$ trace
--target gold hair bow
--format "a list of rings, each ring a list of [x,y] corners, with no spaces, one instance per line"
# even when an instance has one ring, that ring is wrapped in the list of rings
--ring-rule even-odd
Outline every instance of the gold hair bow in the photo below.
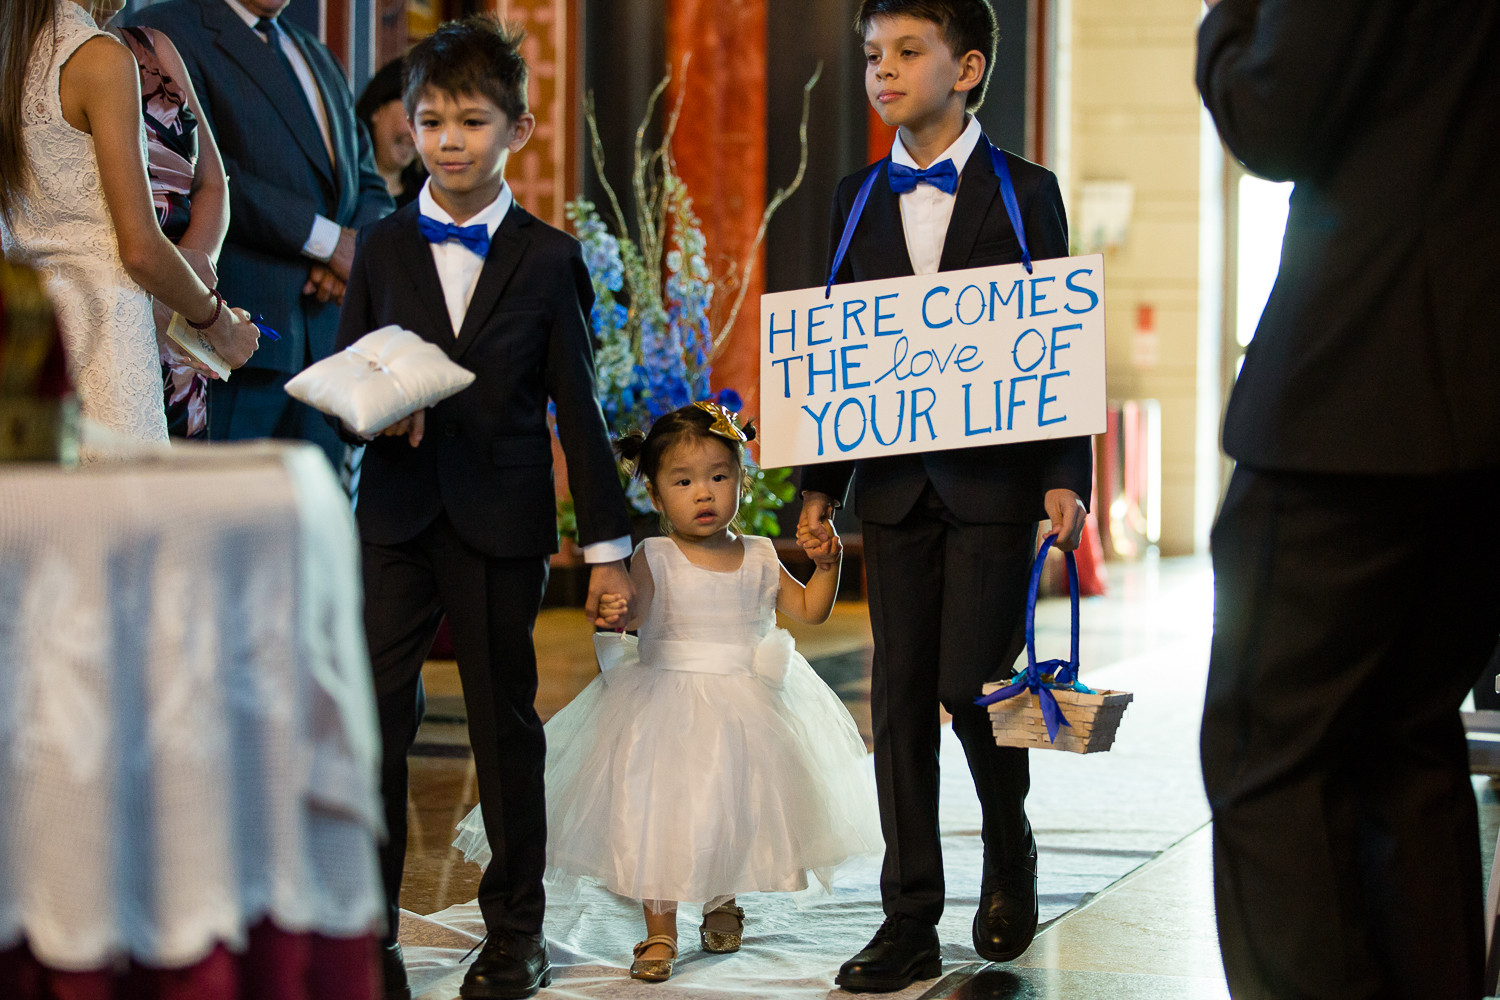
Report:
[[[721,405],[711,401],[695,401],[694,406],[701,409],[715,419],[709,429],[711,433],[732,441],[743,444],[750,439],[740,428],[735,421],[733,413]]]

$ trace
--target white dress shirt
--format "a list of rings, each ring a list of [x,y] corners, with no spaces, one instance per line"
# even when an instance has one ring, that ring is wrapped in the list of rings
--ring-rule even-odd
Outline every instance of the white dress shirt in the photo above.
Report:
[[[298,80],[321,133],[331,164],[336,162],[327,109],[315,79],[303,53],[283,28],[279,34],[281,49],[289,61]],[[332,220],[317,214],[302,251],[304,255],[325,262],[331,258],[341,234],[341,227]],[[267,37],[255,28],[260,18],[236,0],[225,0],[226,4],[265,42]]]
[[[456,240],[429,244],[442,288],[454,336],[458,335],[486,260]],[[484,224],[491,240],[513,204],[513,194],[508,184],[502,183],[501,190],[494,201],[463,223],[462,228]],[[454,218],[438,204],[431,194],[431,178],[424,183],[419,195],[419,210],[422,215],[444,224],[455,224]]]
[[[455,239],[429,244],[455,337],[461,329],[485,262],[483,258]],[[513,195],[509,185],[503,183],[499,194],[489,205],[461,224],[464,228],[483,224],[492,240],[513,203]],[[583,546],[585,562],[592,564],[622,560],[631,553],[631,537],[626,536]],[[418,197],[420,213],[440,223],[455,224],[453,217],[437,204],[430,191],[431,178],[424,183]]]
[[[927,183],[919,183],[913,190],[898,197],[909,256],[915,275],[938,273],[946,236],[956,200],[956,192],[950,195]],[[982,134],[982,129],[976,117],[971,115],[967,126],[958,139],[932,162],[929,167],[951,158],[960,177]],[[906,149],[898,132],[892,147],[892,161],[916,169],[920,167]]]

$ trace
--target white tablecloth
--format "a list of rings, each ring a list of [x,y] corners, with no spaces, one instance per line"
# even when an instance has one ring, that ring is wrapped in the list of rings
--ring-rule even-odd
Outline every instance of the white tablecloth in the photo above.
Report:
[[[174,967],[198,962],[218,941],[240,946],[250,925],[268,917],[284,930],[352,937],[380,927],[382,900],[377,864],[379,739],[361,619],[357,540],[350,507],[320,450],[310,446],[261,445],[174,448],[169,456],[73,470],[37,465],[0,466],[0,951],[26,939],[41,962],[59,969],[93,969],[125,955],[151,965]]]

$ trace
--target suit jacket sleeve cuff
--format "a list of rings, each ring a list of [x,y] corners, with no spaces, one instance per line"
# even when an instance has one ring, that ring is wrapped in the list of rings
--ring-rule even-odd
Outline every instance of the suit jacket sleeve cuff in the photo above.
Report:
[[[628,557],[632,551],[632,537],[627,535],[616,538],[583,546],[583,554],[586,563],[591,565],[619,561]]]
[[[317,215],[314,219],[310,234],[301,251],[306,256],[322,262],[327,262],[335,251],[342,232],[341,227],[335,222],[321,215]]]

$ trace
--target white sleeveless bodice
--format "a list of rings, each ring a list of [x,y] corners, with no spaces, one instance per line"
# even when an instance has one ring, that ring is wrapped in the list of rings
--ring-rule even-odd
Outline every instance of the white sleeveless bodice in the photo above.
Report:
[[[756,648],[775,627],[775,610],[780,582],[780,566],[772,540],[759,536],[742,536],[745,558],[734,572],[717,572],[691,563],[671,538],[651,538],[642,544],[653,579],[654,593],[647,616],[639,631],[641,664],[660,668],[724,674],[753,674]]]
[[[33,174],[33,188],[8,227],[0,220],[0,236],[7,260],[38,269],[56,311],[84,416],[112,430],[141,440],[168,440],[151,298],[125,271],[104,196],[92,137],[70,126],[61,114],[60,76],[63,65],[83,43],[102,34],[84,10],[70,0],[59,0],[53,31],[44,31],[37,41],[25,79],[22,116],[23,138]],[[146,133],[141,123],[142,162],[146,156]]]

